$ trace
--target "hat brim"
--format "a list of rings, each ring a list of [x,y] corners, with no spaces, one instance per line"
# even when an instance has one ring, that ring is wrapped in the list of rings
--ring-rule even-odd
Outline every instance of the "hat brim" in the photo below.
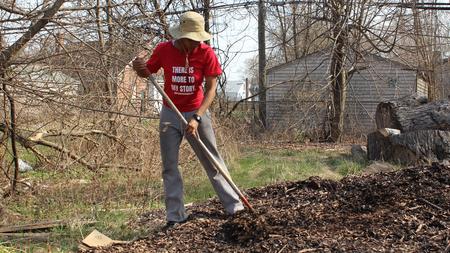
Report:
[[[206,41],[211,39],[211,34],[207,33],[206,31],[196,32],[183,32],[181,31],[179,26],[177,26],[169,28],[169,32],[172,36],[173,38],[178,39],[185,38],[190,39],[196,41]]]

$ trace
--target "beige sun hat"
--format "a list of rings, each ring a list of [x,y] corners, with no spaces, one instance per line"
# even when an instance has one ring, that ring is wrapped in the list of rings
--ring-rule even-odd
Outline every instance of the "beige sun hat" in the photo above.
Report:
[[[182,14],[180,18],[180,23],[176,26],[169,29],[170,34],[176,39],[187,38],[196,41],[206,41],[211,39],[211,34],[210,34],[204,30],[205,22],[203,16],[196,12],[189,11]]]

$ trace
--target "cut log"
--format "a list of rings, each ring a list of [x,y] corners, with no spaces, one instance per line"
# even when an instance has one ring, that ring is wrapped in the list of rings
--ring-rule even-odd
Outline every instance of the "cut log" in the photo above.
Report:
[[[406,111],[412,108],[419,106],[428,102],[426,97],[422,97],[414,95],[415,96],[409,96],[396,100],[382,102],[378,104],[375,116],[375,118],[377,129],[386,128],[390,128],[403,130],[400,120],[402,120],[398,118],[398,112]]]
[[[374,132],[368,135],[367,147],[369,160],[381,160],[399,163],[406,165],[429,164],[433,162],[441,162],[450,159],[450,131],[432,130],[422,130],[418,131],[410,132],[400,134],[385,136],[379,131]]]
[[[407,103],[402,101],[396,102],[383,102],[378,105],[375,117],[376,119],[377,129],[384,128],[395,128],[401,130],[401,132],[407,132],[419,130],[433,129],[436,130],[443,130],[447,131],[450,130],[450,101],[446,100],[437,101],[423,104],[413,103],[411,102]]]

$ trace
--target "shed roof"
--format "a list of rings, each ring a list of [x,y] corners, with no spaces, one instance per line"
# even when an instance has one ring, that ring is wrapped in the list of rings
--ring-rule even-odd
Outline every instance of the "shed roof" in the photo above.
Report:
[[[65,74],[59,69],[46,65],[38,63],[24,66],[20,66],[15,69],[15,78],[33,87],[42,91],[46,91],[68,93],[76,94],[78,90],[81,83],[80,81],[69,76]]]
[[[304,56],[273,67],[268,69],[267,72],[268,74],[275,71],[300,61],[305,61],[309,58],[314,57],[318,55],[328,55],[329,57],[330,53],[329,48],[324,49],[320,50],[317,51]],[[389,62],[394,65],[401,69],[408,70],[415,70],[415,69],[405,64],[380,56],[376,54],[367,53],[364,55],[367,55],[375,58],[381,60],[379,61],[384,61]]]

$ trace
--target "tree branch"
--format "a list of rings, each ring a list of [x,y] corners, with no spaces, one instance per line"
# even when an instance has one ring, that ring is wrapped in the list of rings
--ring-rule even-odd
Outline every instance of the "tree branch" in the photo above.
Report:
[[[5,11],[11,13],[19,15],[26,16],[28,15],[28,13],[20,9],[12,7],[9,7],[5,5],[2,3],[0,3],[0,9]]]
[[[31,25],[27,32],[25,32],[23,36],[18,39],[14,44],[4,50],[1,51],[0,56],[0,74],[4,72],[5,68],[7,68],[10,64],[11,59],[25,46],[27,42],[28,42],[45,26],[56,13],[62,5],[66,0],[56,0],[53,6],[46,10],[41,18],[35,23]]]
[[[15,132],[15,139],[24,147],[36,153],[39,157],[44,158],[45,162],[50,162],[44,155],[36,151],[33,147],[35,145],[39,145],[46,146],[68,155],[70,158],[84,166],[90,170],[95,172],[100,168],[117,168],[133,170],[137,170],[137,168],[120,165],[112,164],[102,164],[94,165],[85,160],[80,156],[65,148],[55,143],[42,139],[45,133],[38,133],[31,137],[27,138]],[[75,136],[80,136],[88,134],[101,134],[106,136],[120,143],[118,140],[118,138],[105,132],[97,130],[93,130],[84,132],[74,133]],[[4,123],[0,123],[0,132],[4,132],[7,131],[7,127]],[[48,134],[45,136],[55,136],[55,134]]]

